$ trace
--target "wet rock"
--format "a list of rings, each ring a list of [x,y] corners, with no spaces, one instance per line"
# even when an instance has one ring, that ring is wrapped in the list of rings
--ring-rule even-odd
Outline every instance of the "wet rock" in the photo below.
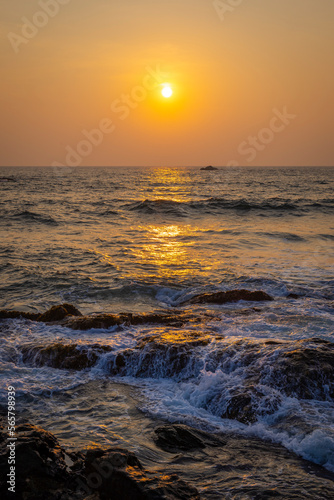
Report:
[[[18,319],[22,318],[34,321],[38,321],[39,313],[31,313],[16,311],[1,310],[0,313],[0,319]]]
[[[211,342],[212,338],[211,332],[209,333],[196,332],[188,330],[172,330],[172,329],[167,332],[163,332],[158,335],[151,335],[143,338],[139,341],[137,345],[137,349],[143,349],[146,345],[151,344],[156,346],[161,345],[178,346],[182,345],[190,347],[206,346]]]
[[[113,375],[124,375],[138,377],[150,377],[154,378],[167,377],[165,378],[173,377],[177,378],[182,372],[186,372],[187,368],[192,362],[191,348],[185,345],[177,346],[162,344],[157,344],[153,342],[148,344],[146,348],[142,349],[128,349],[117,355],[110,367],[110,373]]]
[[[119,368],[124,368],[126,365],[125,356],[123,354],[119,354],[116,356],[115,363],[118,369]]]
[[[183,314],[152,313],[134,314],[128,313],[118,314],[119,315],[111,314],[98,314],[87,316],[83,316],[79,318],[66,318],[66,320],[62,322],[63,326],[66,326],[75,330],[86,330],[94,328],[101,328],[105,329],[114,326],[119,326],[124,325],[124,326],[148,324],[154,324],[169,325],[175,327],[179,327],[183,326],[185,322],[191,318],[190,316]]]
[[[202,366],[198,361],[196,355],[196,349],[200,350],[204,346],[208,345],[212,338],[210,334],[203,334],[191,331],[186,331],[170,330],[168,333],[164,332],[159,335],[149,336],[140,340],[135,348],[131,349],[127,349],[117,355],[110,367],[110,373],[113,375],[124,375],[138,377],[148,377],[157,378],[161,377],[174,378],[192,376],[200,370]]]
[[[226,399],[226,404],[222,406],[225,407],[221,417],[239,421],[240,422],[248,425],[256,422],[260,416],[273,414],[279,407],[282,402],[282,398],[280,396],[276,395],[267,396],[256,387],[252,385],[250,385],[243,388],[233,389]]]
[[[40,322],[55,322],[60,321],[69,316],[82,316],[81,312],[74,306],[70,304],[65,304],[54,306],[50,309],[44,313],[31,313],[16,311],[0,310],[0,319],[11,319],[22,318]]]
[[[177,499],[192,500],[201,499],[196,489],[181,479],[176,474],[168,475],[162,475],[154,473],[144,469],[135,455],[127,450],[115,448],[115,449],[100,450],[100,449],[89,451],[85,458],[85,465],[84,476],[88,483],[82,487],[87,494],[92,494],[92,486],[96,486],[95,490],[98,494],[98,498],[102,500],[108,500],[112,498],[123,500],[142,500]],[[97,473],[100,474],[100,478],[96,479]]]
[[[232,396],[227,405],[226,411],[220,417],[225,418],[237,420],[243,423],[248,424],[256,422],[257,416],[252,406],[252,398],[250,394],[246,392]]]
[[[175,474],[170,475],[154,473],[144,469],[138,459],[133,453],[121,448],[93,449],[84,452],[66,453],[52,434],[42,429],[27,423],[20,423],[17,427],[16,458],[16,488],[15,495],[8,491],[5,476],[0,476],[0,494],[2,499],[31,500],[81,500],[85,499],[104,500],[157,500],[161,499],[180,500],[199,500],[200,496],[195,488],[181,479]],[[0,417],[0,469],[4,472],[8,468],[6,421],[4,417]]]
[[[257,385],[268,387],[287,396],[297,397],[301,399],[314,399],[322,401],[334,401],[334,344],[324,340],[315,338],[296,341],[289,343],[281,343],[276,340],[270,340],[253,342],[245,339],[226,343],[222,339],[221,346],[209,354],[206,360],[207,371],[215,372],[219,369],[231,374],[234,370],[241,370],[246,391]],[[247,409],[246,399],[239,398],[239,392],[235,401],[237,407],[242,407],[242,402]],[[270,414],[272,401],[268,401],[268,409]],[[235,407],[233,403],[230,411],[234,414]],[[256,393],[252,392],[255,401],[257,400]]]
[[[54,306],[43,314],[40,314],[37,321],[44,322],[55,322],[63,320],[66,316],[82,316],[81,312],[74,306],[70,304],[65,304]]]
[[[196,431],[187,426],[179,424],[170,425],[168,424],[155,429],[155,435],[154,439],[157,446],[166,451],[173,453],[182,450],[187,451],[185,450],[204,449],[207,445],[216,446],[223,445],[223,441],[213,437],[200,431]]]
[[[233,303],[238,302],[242,300],[247,301],[254,301],[258,302],[263,301],[273,301],[274,299],[269,295],[265,292],[261,291],[251,291],[242,289],[240,290],[233,290],[224,292],[208,293],[198,295],[185,302],[193,304],[206,304],[204,303],[213,304],[218,304]]]
[[[99,314],[94,315],[78,317],[79,318],[66,318],[63,322],[62,320],[62,325],[70,328],[76,330],[102,329],[106,329],[116,325],[129,324],[127,315]]]
[[[183,311],[174,311],[172,315],[164,312],[134,314],[130,313],[111,314],[107,313],[87,315],[84,316],[74,305],[64,304],[55,306],[43,313],[29,313],[17,311],[0,310],[0,319],[8,319],[23,318],[35,321],[49,323],[57,323],[63,326],[71,328],[75,330],[106,329],[115,326],[133,326],[146,324],[167,325],[174,327],[182,327],[185,323],[190,322],[197,323],[202,320],[199,316]]]
[[[272,498],[278,498],[282,500],[334,500],[334,474],[318,466],[298,457],[281,446],[255,438],[230,434],[211,434],[182,425],[182,430],[197,437],[206,447],[188,448],[183,449],[178,447],[174,437],[178,435],[179,424],[168,424],[157,429],[158,435],[162,434],[164,438],[161,442],[155,438],[156,444],[164,450],[173,454],[169,461],[169,471],[179,470],[180,466],[193,478],[197,480],[203,492],[203,498],[224,500],[233,499],[247,499],[268,500]],[[173,444],[169,450],[168,443]]]
[[[56,491],[66,491],[71,489],[71,477],[67,471],[64,450],[60,447],[58,442],[52,434],[27,423],[22,423],[17,426],[16,433],[17,440],[15,448],[16,490],[16,495],[8,491],[5,476],[4,474],[0,480],[0,494],[1,498],[12,498],[30,500],[43,500],[48,497],[51,500],[58,498],[66,499],[71,497],[65,495],[60,497],[56,496]],[[0,470],[5,471],[8,467],[8,458],[7,453],[8,435],[6,431],[6,422],[3,417],[0,421]]]
[[[110,352],[112,349],[108,346],[93,345],[83,346],[76,344],[72,344],[66,345],[58,343],[47,346],[27,346],[22,349],[22,358],[23,362],[37,366],[47,366],[59,369],[67,369],[82,370],[94,366],[100,355],[106,352]]]
[[[200,333],[189,331],[170,330],[159,335],[149,336],[141,339],[135,348],[125,350],[110,359],[110,373],[116,375],[151,376],[155,378],[163,375],[168,377],[177,376],[189,366],[191,370],[192,363],[196,363],[196,349],[208,345],[212,338],[211,334]],[[55,368],[81,370],[94,366],[100,357],[107,352],[112,352],[112,347],[107,345],[95,344],[84,345],[75,343],[71,344],[58,343],[46,345],[27,344],[21,347],[22,361],[33,366],[49,366]]]
[[[199,448],[204,448],[205,444],[191,431],[184,426],[180,425],[175,425],[173,426],[167,426],[161,427],[155,430],[156,438],[155,440],[157,445],[164,450],[173,452],[177,450],[189,450]]]
[[[334,400],[334,344],[321,339],[310,339],[296,342],[296,349],[285,352],[280,352],[276,362],[279,368],[276,373],[274,382],[276,386],[281,388],[288,396],[296,396],[303,399]],[[314,347],[310,346],[310,342],[315,343]],[[307,341],[308,345],[304,346]]]

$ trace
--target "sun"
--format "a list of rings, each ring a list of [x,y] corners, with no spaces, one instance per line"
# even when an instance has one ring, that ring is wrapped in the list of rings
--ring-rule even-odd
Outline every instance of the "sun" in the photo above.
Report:
[[[163,89],[161,91],[162,96],[165,98],[169,98],[173,95],[173,91],[169,84],[164,84]]]

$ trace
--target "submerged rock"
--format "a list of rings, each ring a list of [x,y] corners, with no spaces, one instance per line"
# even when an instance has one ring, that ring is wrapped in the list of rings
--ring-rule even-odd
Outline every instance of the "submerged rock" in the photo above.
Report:
[[[182,466],[192,478],[196,478],[201,487],[200,491],[205,499],[220,500],[242,499],[249,500],[268,500],[272,498],[277,498],[283,500],[334,500],[334,474],[306,460],[300,458],[280,445],[264,441],[257,438],[230,434],[211,434],[178,424],[167,424],[157,428],[155,440],[157,446],[170,454],[169,469],[172,471]]]
[[[153,473],[144,469],[135,454],[123,449],[116,448],[104,450],[98,449],[88,451],[84,460],[85,467],[83,474],[87,481],[87,485],[82,485],[82,490],[88,494],[92,493],[90,481],[90,477],[96,477],[97,471],[101,474],[99,482],[96,482],[96,489],[97,499],[106,500],[116,499],[119,500],[157,500],[161,499],[172,500],[201,500],[197,489],[179,478],[178,474],[165,474]]]
[[[55,322],[60,321],[69,316],[82,316],[81,312],[74,306],[70,304],[65,303],[65,304],[54,306],[45,312],[43,313],[30,313],[26,312],[16,311],[0,310],[0,319],[12,319],[21,318],[28,319],[33,321],[42,322]]]
[[[185,303],[198,304],[207,303],[218,304],[233,303],[238,302],[242,300],[247,301],[254,301],[258,302],[263,301],[273,301],[274,299],[269,295],[265,292],[261,291],[251,291],[243,289],[239,290],[232,290],[223,292],[207,293],[201,294],[194,297]]]

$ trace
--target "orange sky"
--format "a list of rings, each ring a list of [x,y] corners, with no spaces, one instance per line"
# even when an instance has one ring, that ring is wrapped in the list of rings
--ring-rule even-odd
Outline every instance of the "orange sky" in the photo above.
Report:
[[[12,0],[0,4],[1,34],[1,127],[0,131],[1,165],[137,165],[212,165],[223,166],[230,163],[244,165],[333,165],[334,83],[334,29],[334,0],[243,0],[239,2],[202,0],[124,0],[120,1],[98,0]],[[161,96],[161,83],[169,82],[175,92],[169,100]]]

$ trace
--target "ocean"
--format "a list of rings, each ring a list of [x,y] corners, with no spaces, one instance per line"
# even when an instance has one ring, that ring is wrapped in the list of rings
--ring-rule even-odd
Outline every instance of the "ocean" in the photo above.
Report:
[[[151,443],[148,437],[156,422],[177,422],[214,434],[225,433],[277,443],[301,457],[334,473],[334,253],[334,168],[223,168],[209,172],[196,168],[49,168],[1,168],[1,310],[42,313],[56,305],[68,303],[93,320],[89,324],[34,321],[23,317],[0,319],[1,404],[5,404],[8,383],[16,388],[17,410],[31,421],[52,432],[69,449],[105,444],[118,444],[135,451],[146,466],[167,461]],[[262,291],[269,300],[229,300],[230,290]],[[114,324],[103,321],[107,314],[122,315]],[[223,498],[223,484],[217,494],[205,498]],[[182,464],[185,472],[190,464]]]

